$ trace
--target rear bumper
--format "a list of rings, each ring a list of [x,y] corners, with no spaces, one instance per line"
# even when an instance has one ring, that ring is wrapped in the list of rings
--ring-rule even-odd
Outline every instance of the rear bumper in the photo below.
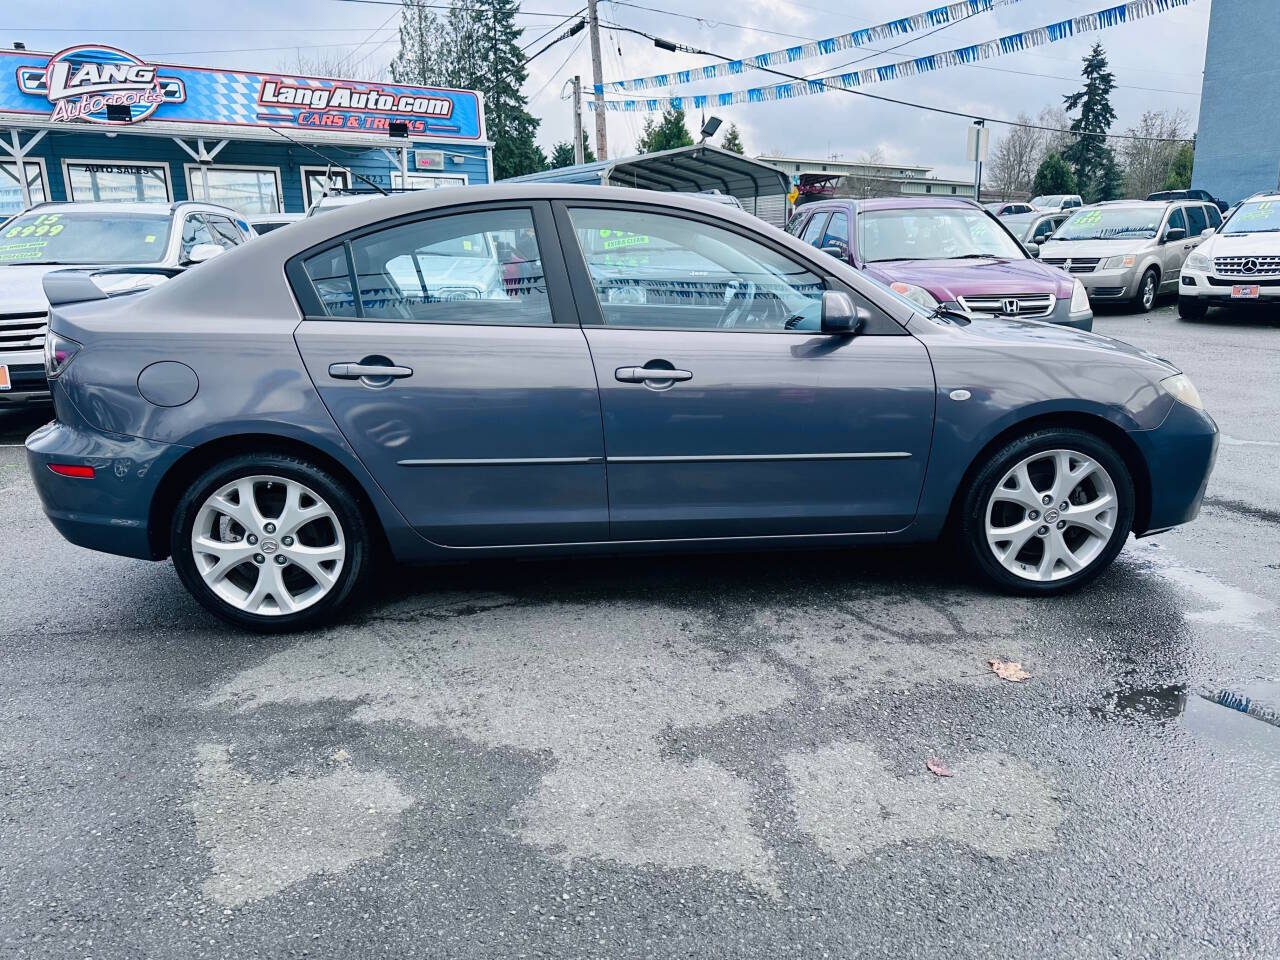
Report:
[[[1135,529],[1135,535],[1143,536],[1191,521],[1198,515],[1210,475],[1216,460],[1219,438],[1218,426],[1208,414],[1175,401],[1163,424],[1152,430],[1129,433],[1141,449],[1146,461],[1151,483],[1150,509],[1141,529]]]
[[[34,431],[26,440],[29,469],[46,515],[65,539],[79,546],[108,553],[144,559],[158,559],[150,538],[150,509],[156,487],[167,469],[186,451],[185,447],[82,429],[54,421]],[[71,478],[52,473],[50,463],[92,466],[96,472],[92,479]]]

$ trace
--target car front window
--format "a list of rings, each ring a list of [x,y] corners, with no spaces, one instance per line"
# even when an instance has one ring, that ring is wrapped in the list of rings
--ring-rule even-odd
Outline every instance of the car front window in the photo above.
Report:
[[[11,221],[0,230],[0,264],[148,264],[163,261],[167,247],[170,229],[170,218],[166,216],[108,212],[98,213],[76,212],[32,212]]]
[[[1280,232],[1280,203],[1272,200],[1261,200],[1241,204],[1225,223],[1221,232],[1225,234],[1236,234]]]
[[[988,257],[1023,259],[1025,254],[1016,242],[988,215],[978,210],[962,208],[913,208],[900,210],[869,211],[857,218],[858,248],[864,262],[896,260],[932,260]]]
[[[1066,221],[1055,233],[1053,239],[1066,241],[1152,238],[1156,236],[1163,214],[1163,208],[1095,208],[1082,210]]]

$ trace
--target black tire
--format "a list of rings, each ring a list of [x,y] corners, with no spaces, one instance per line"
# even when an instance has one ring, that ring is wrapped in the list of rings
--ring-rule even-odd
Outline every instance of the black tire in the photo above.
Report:
[[[1178,312],[1181,319],[1195,321],[1203,319],[1207,314],[1208,306],[1204,301],[1197,298],[1179,297],[1178,302]]]
[[[240,455],[215,464],[200,474],[178,501],[170,524],[170,549],[175,568],[185,587],[205,608],[228,623],[254,632],[273,633],[301,630],[333,623],[349,603],[371,564],[375,543],[354,492],[329,472],[308,461],[292,455],[266,452]],[[191,545],[192,531],[202,505],[216,490],[238,479],[256,475],[276,476],[301,483],[325,500],[336,514],[346,548],[341,570],[328,593],[306,608],[294,613],[263,615],[242,611],[220,597],[207,585],[198,570]]]
[[[1150,267],[1143,274],[1139,284],[1137,292],[1132,302],[1134,310],[1140,313],[1147,313],[1153,308],[1159,296],[1159,271],[1154,267]]]
[[[1041,596],[1061,594],[1083,586],[1105,571],[1123,547],[1132,528],[1135,506],[1135,497],[1132,478],[1123,458],[1110,445],[1095,434],[1072,428],[1048,428],[1033,432],[1013,440],[995,451],[978,469],[962,494],[957,532],[960,549],[985,578],[1007,592]],[[986,508],[991,495],[1005,474],[1024,459],[1038,452],[1055,449],[1073,450],[1091,457],[1109,473],[1116,489],[1118,502],[1116,522],[1111,539],[1099,555],[1080,572],[1061,579],[1043,582],[1024,579],[1006,569],[995,556],[986,539]]]

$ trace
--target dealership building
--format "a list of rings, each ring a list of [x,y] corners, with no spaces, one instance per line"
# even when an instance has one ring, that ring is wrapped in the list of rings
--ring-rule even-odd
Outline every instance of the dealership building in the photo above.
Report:
[[[486,137],[483,99],[477,92],[150,63],[122,50],[101,45],[78,45],[50,55],[20,49],[0,51],[0,218],[40,201],[156,201],[205,200],[230,206],[246,215],[302,211],[326,189],[363,186],[350,170],[388,190],[492,183],[492,144]]]

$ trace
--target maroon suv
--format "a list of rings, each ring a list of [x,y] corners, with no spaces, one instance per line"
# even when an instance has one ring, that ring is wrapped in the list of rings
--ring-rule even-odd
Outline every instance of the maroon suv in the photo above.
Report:
[[[1036,261],[995,216],[968,200],[925,197],[924,198],[830,199],[801,206],[786,227],[788,232],[828,252],[930,310],[940,306],[991,316],[1040,320],[1091,331],[1093,318],[1084,286],[1060,269]]]

